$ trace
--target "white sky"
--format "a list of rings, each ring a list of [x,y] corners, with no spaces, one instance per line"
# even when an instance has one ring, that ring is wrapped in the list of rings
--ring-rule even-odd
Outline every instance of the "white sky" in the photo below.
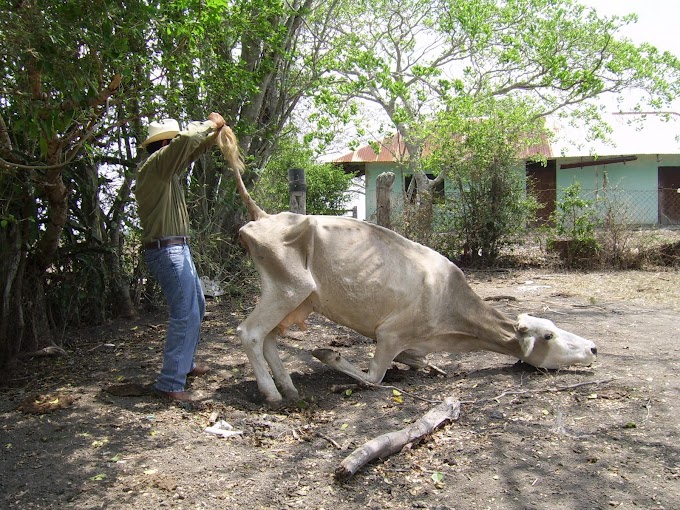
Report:
[[[562,142],[552,148],[559,153],[567,155],[657,153],[680,152],[680,100],[676,100],[670,108],[663,110],[676,113],[667,122],[655,116],[650,116],[633,126],[628,123],[636,117],[628,116],[613,116],[606,118],[615,131],[611,136],[614,144],[586,141],[578,131],[563,128],[559,132],[563,137]],[[670,52],[680,57],[680,42],[678,22],[680,18],[680,0],[579,0],[582,4],[595,8],[599,14],[603,16],[637,14],[638,18],[637,23],[630,25],[617,35],[621,38],[627,38],[638,44],[649,43],[661,50]],[[613,101],[610,111],[616,111]],[[603,99],[602,104],[608,105],[607,101]]]
[[[601,15],[623,15],[634,13],[638,15],[638,22],[634,25],[628,27],[627,32],[621,34],[637,43],[648,42],[662,50],[667,50],[680,56],[680,38],[678,38],[678,23],[680,16],[680,3],[676,0],[580,0],[581,4],[595,8]]]

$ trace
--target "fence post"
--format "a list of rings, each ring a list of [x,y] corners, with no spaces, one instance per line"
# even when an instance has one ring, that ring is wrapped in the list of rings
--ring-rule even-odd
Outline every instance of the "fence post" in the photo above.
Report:
[[[376,184],[377,208],[377,224],[384,227],[391,229],[391,197],[392,187],[395,180],[395,174],[392,172],[383,172],[377,177]]]
[[[306,192],[307,188],[305,174],[305,170],[301,168],[292,168],[288,170],[288,174],[290,198],[290,211],[299,214],[306,214]]]

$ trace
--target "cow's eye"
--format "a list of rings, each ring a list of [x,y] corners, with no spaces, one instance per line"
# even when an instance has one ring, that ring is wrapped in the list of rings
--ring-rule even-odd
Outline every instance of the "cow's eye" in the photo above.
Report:
[[[553,333],[545,333],[544,336],[544,340],[550,340],[554,337]]]

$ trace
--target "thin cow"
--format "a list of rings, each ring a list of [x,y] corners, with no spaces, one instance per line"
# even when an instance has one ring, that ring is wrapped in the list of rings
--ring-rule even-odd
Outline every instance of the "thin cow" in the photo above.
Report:
[[[239,230],[241,241],[249,253],[261,278],[261,297],[254,310],[237,328],[237,334],[252,366],[259,389],[268,403],[279,404],[284,398],[297,399],[298,393],[280,359],[276,344],[277,335],[293,324],[302,325],[312,311],[376,341],[375,352],[366,373],[345,360],[335,360],[335,367],[364,383],[379,384],[394,360],[416,367],[422,366],[424,356],[431,352],[444,351],[456,353],[483,350],[507,354],[537,367],[552,369],[573,365],[591,365],[598,351],[593,342],[558,328],[551,321],[523,314],[512,320],[481,299],[469,286],[461,270],[441,254],[380,226],[350,218],[283,213],[268,215],[252,200],[241,180],[239,164],[232,164],[237,187],[252,220]],[[220,146],[227,159],[234,149],[233,140],[221,133]],[[322,360],[331,354],[327,349],[314,353]]]

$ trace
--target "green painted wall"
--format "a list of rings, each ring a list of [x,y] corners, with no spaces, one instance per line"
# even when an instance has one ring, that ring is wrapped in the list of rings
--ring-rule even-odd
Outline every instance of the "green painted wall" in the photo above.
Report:
[[[623,221],[633,224],[656,224],[658,220],[658,167],[663,166],[680,166],[680,153],[669,155],[640,155],[636,161],[578,168],[561,169],[560,164],[573,163],[592,158],[558,158],[556,168],[557,200],[561,199],[560,191],[577,181],[581,184],[584,198],[593,199],[606,191],[610,201],[615,204]],[[374,222],[376,213],[376,178],[383,172],[390,171],[395,173],[395,183],[393,187],[393,200],[395,205],[399,203],[403,195],[404,176],[410,173],[395,163],[366,163],[366,220]],[[447,196],[451,194],[452,190],[447,182],[446,189]],[[523,167],[516,171],[523,172]]]
[[[634,224],[656,224],[658,220],[658,166],[680,166],[680,155],[640,155],[636,161],[578,168],[560,169],[561,164],[578,162],[583,158],[558,158],[557,163],[557,201],[561,199],[561,190],[577,181],[581,184],[583,197],[590,199],[606,196],[614,205],[623,221]]]

